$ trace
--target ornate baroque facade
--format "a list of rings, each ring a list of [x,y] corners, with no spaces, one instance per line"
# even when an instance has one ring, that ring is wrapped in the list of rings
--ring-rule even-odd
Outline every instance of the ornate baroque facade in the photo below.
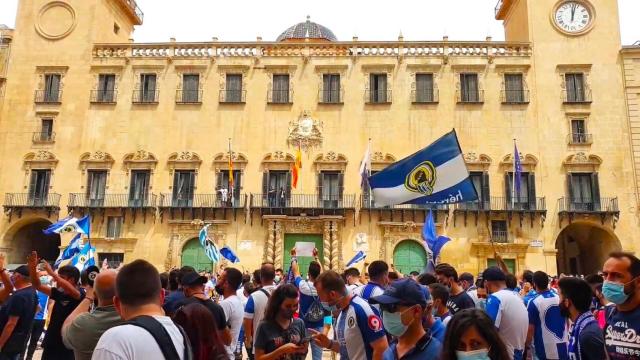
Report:
[[[419,237],[427,210],[433,210],[439,233],[451,237],[440,258],[462,270],[477,273],[490,263],[497,249],[514,270],[545,269],[550,273],[596,271],[611,249],[636,250],[638,220],[636,110],[637,49],[621,49],[616,1],[604,0],[502,0],[496,8],[496,18],[504,21],[506,42],[414,41],[341,41],[327,28],[307,20],[289,28],[275,41],[184,43],[136,43],[129,40],[134,27],[142,24],[143,15],[133,0],[20,0],[15,30],[2,29],[0,47],[0,192],[4,197],[0,226],[0,249],[9,253],[10,263],[22,263],[31,247],[53,260],[69,238],[45,237],[40,230],[70,212],[77,216],[92,214],[92,241],[101,257],[117,263],[143,257],[164,269],[189,263],[201,268],[209,266],[195,239],[201,226],[210,223],[209,235],[219,246],[228,245],[240,256],[242,269],[251,270],[265,260],[286,268],[289,249],[299,241],[315,242],[326,266],[339,270],[359,249],[368,252],[367,260],[384,259],[404,272],[422,267],[426,257]],[[361,187],[359,163],[370,142],[373,171],[379,171],[430,143],[455,127],[480,201],[447,207],[401,206],[380,209]],[[513,139],[517,139],[523,171],[520,194],[512,191]],[[303,158],[297,187],[293,189],[291,169],[299,148]],[[567,5],[577,5],[579,20],[567,13]],[[229,177],[229,163],[233,164],[233,189]]]

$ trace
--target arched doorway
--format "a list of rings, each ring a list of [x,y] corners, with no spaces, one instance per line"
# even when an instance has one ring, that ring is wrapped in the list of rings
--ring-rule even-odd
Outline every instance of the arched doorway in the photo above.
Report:
[[[13,229],[10,229],[5,236],[5,243],[12,249],[8,255],[8,262],[11,264],[24,264],[31,251],[37,251],[39,256],[48,261],[52,262],[56,260],[60,252],[61,240],[59,235],[44,235],[43,230],[50,226],[51,222],[45,219],[29,219],[24,222],[15,224]]]
[[[422,272],[426,265],[427,261],[427,255],[423,245],[413,240],[404,240],[397,245],[394,250],[393,261],[395,268],[403,274],[408,274],[413,271]]]
[[[187,242],[184,246],[182,250],[181,259],[181,266],[191,266],[197,270],[195,271],[212,271],[212,263],[206,255],[204,251],[197,238],[193,238]]]
[[[620,251],[622,248],[620,243],[616,236],[610,231],[593,223],[587,223],[575,222],[563,229],[558,236],[556,241],[558,274],[562,273],[567,274],[593,274],[602,270],[602,266],[606,260],[610,252],[615,251]]]

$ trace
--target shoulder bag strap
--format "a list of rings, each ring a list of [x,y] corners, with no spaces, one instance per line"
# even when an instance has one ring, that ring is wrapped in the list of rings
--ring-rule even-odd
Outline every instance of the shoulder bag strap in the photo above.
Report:
[[[158,345],[166,360],[180,360],[178,353],[168,332],[160,322],[150,316],[143,315],[135,318],[124,323],[123,325],[132,325],[140,327],[146,330],[154,339]]]

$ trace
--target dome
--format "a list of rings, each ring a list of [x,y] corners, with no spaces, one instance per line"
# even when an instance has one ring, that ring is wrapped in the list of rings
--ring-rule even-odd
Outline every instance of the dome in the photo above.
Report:
[[[301,22],[287,29],[279,35],[276,41],[279,42],[293,40],[303,40],[307,39],[314,40],[337,41],[336,37],[332,31],[326,27],[310,21],[310,17],[308,15],[306,22]]]

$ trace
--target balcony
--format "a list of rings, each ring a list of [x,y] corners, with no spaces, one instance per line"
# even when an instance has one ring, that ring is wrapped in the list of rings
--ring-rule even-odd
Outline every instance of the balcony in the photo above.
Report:
[[[197,218],[206,219],[209,213],[215,220],[217,211],[222,211],[222,218],[226,218],[227,209],[234,214],[234,220],[237,215],[237,210],[241,211],[246,208],[247,194],[239,194],[233,197],[229,196],[223,197],[219,194],[196,194],[186,198],[182,198],[170,193],[164,193],[160,195],[159,205],[161,220],[162,220],[165,212],[169,213],[171,219],[176,218],[178,214],[181,219],[185,219],[185,213],[190,214],[192,220]]]
[[[417,90],[415,89],[411,91],[411,100],[413,104],[434,104],[439,102],[439,91],[437,87],[429,89]]]
[[[116,104],[117,100],[117,90],[92,90],[90,94],[90,102],[93,104]]]
[[[5,213],[9,216],[9,222],[14,212],[18,214],[19,217],[21,217],[23,210],[43,210],[47,212],[49,217],[50,217],[52,213],[57,213],[60,209],[60,201],[61,195],[54,193],[42,194],[44,195],[25,193],[6,193],[4,203],[3,205]]]
[[[509,105],[528,104],[530,100],[529,90],[523,89],[518,90],[501,90],[501,100],[502,104]]]
[[[365,90],[365,104],[388,104],[392,103],[392,90],[388,89],[386,90]]]
[[[130,198],[130,194],[103,194],[102,197],[91,197],[85,193],[71,193],[69,196],[68,208],[99,209],[115,208],[118,209],[142,209],[155,208],[156,204],[156,195],[152,194],[148,194],[143,198]]]
[[[613,217],[614,228],[620,214],[617,197],[607,198],[575,200],[565,197],[558,200],[558,212],[561,222],[563,217],[567,217],[570,224],[576,215],[581,215],[590,216],[600,216],[603,226],[607,217]]]
[[[593,143],[593,138],[592,134],[580,133],[572,133],[574,134],[569,134],[567,137],[567,141],[569,145],[589,145]]]
[[[246,90],[220,90],[219,95],[219,102],[225,104],[244,104],[246,101]]]
[[[317,194],[291,194],[284,198],[280,198],[276,196],[271,196],[264,194],[251,194],[250,208],[255,209],[259,209],[261,214],[274,215],[298,215],[303,213],[309,215],[342,215],[346,209],[355,209],[355,195],[330,195],[320,196]]]
[[[142,25],[144,17],[144,14],[137,4],[138,3],[134,0],[122,0],[126,6],[132,16],[134,16],[136,21],[135,25]]]
[[[135,104],[158,104],[159,100],[159,90],[151,91],[145,91],[137,90],[133,92],[132,101]]]
[[[57,91],[37,90],[35,92],[34,100],[36,104],[61,104],[62,90]]]
[[[202,100],[203,90],[176,90],[176,104],[201,104]]]
[[[480,104],[484,103],[484,90],[465,91],[456,90],[456,102],[459,104]]]
[[[415,222],[422,222],[426,214],[430,209],[433,213],[436,223],[438,220],[438,213],[441,212],[448,214],[450,205],[446,204],[404,204],[389,206],[380,206],[376,204],[373,198],[370,198],[368,194],[363,194],[360,199],[360,206],[362,210],[368,212],[370,222],[371,220],[371,215],[374,211],[380,213],[381,219],[385,213],[390,217],[384,221],[399,221],[404,222],[408,220]]]
[[[566,89],[562,91],[563,100],[564,104],[588,104],[592,103],[592,92],[590,88],[586,87],[581,91],[567,91]]]
[[[490,211],[499,212],[546,212],[546,199],[543,197],[538,197],[534,199],[522,198],[518,198],[513,201],[505,197],[491,197]]]
[[[51,143],[55,142],[55,136],[56,136],[55,132],[34,132],[32,135],[32,142],[35,144],[44,144]]]
[[[508,231],[500,230],[492,230],[491,232],[492,240],[493,242],[498,243],[508,243],[510,242],[509,238],[509,234]]]
[[[285,90],[278,90],[272,89],[268,91],[267,98],[267,102],[270,104],[291,104],[293,99],[293,89]]]
[[[543,197],[538,197],[534,199],[517,199],[513,202],[509,199],[505,197],[491,197],[490,201],[480,201],[460,203],[456,204],[454,208],[454,227],[456,223],[456,213],[463,213],[464,221],[464,225],[467,226],[467,218],[468,214],[473,214],[477,224],[480,213],[506,213],[510,220],[514,213],[519,216],[520,227],[522,227],[524,218],[528,213],[530,221],[530,226],[533,226],[535,217],[540,216],[544,217],[546,214],[546,199]]]
[[[336,104],[338,105],[343,104],[344,100],[343,101],[344,95],[344,90],[320,90],[318,97],[318,104]]]

